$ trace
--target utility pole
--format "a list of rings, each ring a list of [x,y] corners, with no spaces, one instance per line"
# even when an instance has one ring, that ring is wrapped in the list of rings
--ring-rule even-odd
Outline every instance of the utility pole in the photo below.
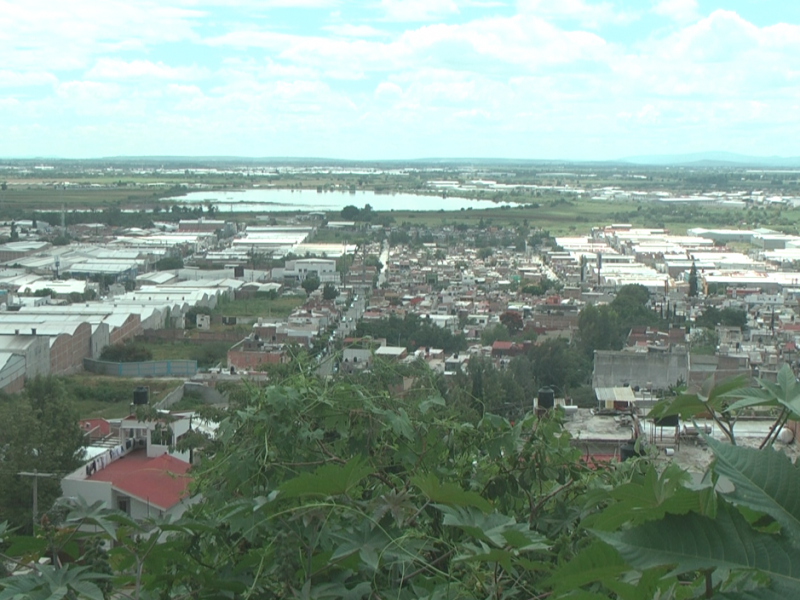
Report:
[[[33,472],[19,472],[18,476],[33,477],[33,497],[32,520],[33,526],[35,530],[38,514],[38,479],[42,477],[56,477],[56,474],[50,473],[39,473],[35,468]]]

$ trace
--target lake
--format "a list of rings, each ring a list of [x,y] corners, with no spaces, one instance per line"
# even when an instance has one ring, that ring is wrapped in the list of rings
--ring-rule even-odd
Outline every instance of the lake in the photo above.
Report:
[[[429,196],[403,193],[393,194],[377,194],[372,191],[359,191],[355,193],[344,191],[325,192],[321,193],[314,190],[296,190],[269,188],[232,191],[207,191],[191,192],[183,196],[164,199],[168,201],[186,205],[211,203],[219,213],[238,212],[338,211],[351,204],[361,209],[367,203],[376,211],[404,210],[419,211],[457,211],[470,208],[476,210],[490,208],[499,208],[501,204],[485,200],[475,200],[453,197]]]

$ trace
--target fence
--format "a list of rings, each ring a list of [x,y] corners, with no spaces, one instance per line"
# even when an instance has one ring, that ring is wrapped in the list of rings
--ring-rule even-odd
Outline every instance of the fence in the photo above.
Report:
[[[85,358],[84,367],[86,371],[104,375],[119,377],[189,377],[197,374],[197,362],[192,360],[174,360],[139,362],[120,363],[101,361]]]

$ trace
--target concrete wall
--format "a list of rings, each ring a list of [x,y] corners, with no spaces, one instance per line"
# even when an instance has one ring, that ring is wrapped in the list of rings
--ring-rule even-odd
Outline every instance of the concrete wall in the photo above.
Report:
[[[122,326],[114,328],[110,333],[109,343],[112,345],[117,345],[139,334],[142,330],[140,316],[137,314],[131,314],[126,320]]]
[[[197,362],[189,360],[157,361],[122,363],[105,362],[86,358],[84,362],[84,368],[88,371],[109,376],[126,377],[187,377],[197,374]]]
[[[50,370],[52,374],[70,374],[82,370],[84,358],[91,358],[91,325],[86,322],[80,324],[73,335],[65,334],[60,335],[51,341],[50,348]]]
[[[83,498],[90,505],[99,501],[103,502],[108,508],[116,508],[116,504],[112,504],[113,498],[113,492],[111,483],[102,481],[90,481],[85,479],[66,477],[61,481],[62,492],[65,497]]]
[[[226,398],[213,388],[201,383],[191,382],[187,381],[180,385],[154,407],[160,410],[167,410],[182,400],[185,394],[188,393],[199,396],[209,404],[222,404],[227,402]]]
[[[49,337],[45,336],[35,336],[24,352],[26,360],[26,379],[30,379],[39,375],[45,376],[50,373],[50,346]]]
[[[16,393],[23,389],[25,381],[25,359],[23,355],[13,354],[4,365],[0,366],[0,391],[7,393]]]
[[[94,331],[91,333],[90,340],[90,358],[97,360],[101,355],[104,348],[110,345],[110,330],[107,323],[100,323],[94,327]]]
[[[665,389],[681,380],[688,383],[689,377],[689,364],[688,353],[645,353],[605,351],[596,351],[594,357],[593,387],[621,387],[627,385],[631,387],[638,386],[644,388]]]

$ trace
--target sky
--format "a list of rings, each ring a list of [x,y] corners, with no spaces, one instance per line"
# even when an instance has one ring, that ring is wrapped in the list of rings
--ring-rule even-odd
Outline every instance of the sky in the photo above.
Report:
[[[321,157],[342,159],[509,158],[568,160],[606,160],[643,155],[722,151],[761,156],[800,156],[800,2],[793,0],[393,0],[0,0],[0,157],[214,156]]]

